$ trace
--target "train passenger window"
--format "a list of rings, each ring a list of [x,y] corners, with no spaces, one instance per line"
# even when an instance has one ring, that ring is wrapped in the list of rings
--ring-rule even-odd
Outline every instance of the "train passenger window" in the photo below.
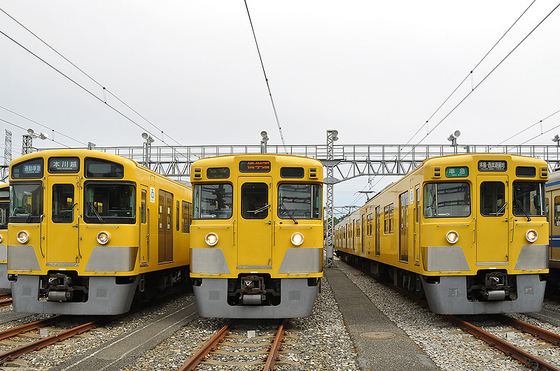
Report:
[[[223,183],[219,183],[217,184],[196,184],[194,187],[193,199],[194,215],[193,214],[194,219],[228,219],[232,217],[233,211],[233,188],[231,184]]]
[[[554,226],[560,226],[560,196],[556,196],[554,199]]]
[[[8,215],[9,203],[7,202],[3,202],[5,203],[0,203],[0,229],[7,229],[8,221]]]
[[[136,208],[135,191],[134,185],[126,183],[104,182],[90,182],[85,183],[85,207],[84,220],[88,223],[112,223],[135,224],[135,212]]]
[[[241,192],[241,213],[243,218],[248,219],[265,219],[269,214],[270,205],[268,202],[268,185],[265,183],[246,183],[242,185]]]
[[[146,223],[147,205],[146,206],[147,196],[147,192],[146,190],[142,190],[141,193],[141,223],[144,224]]]
[[[190,233],[190,227],[192,216],[192,204],[188,202],[184,201],[182,201],[182,221],[183,219],[182,228],[182,232],[185,233]]]
[[[74,208],[76,205],[74,202],[74,186],[71,184],[54,184],[52,190],[52,221],[55,223],[69,223],[73,222],[74,218]]]
[[[471,212],[470,189],[470,184],[463,182],[454,182],[452,183],[428,183],[424,185],[424,193],[423,202],[424,208],[423,213],[425,218],[444,217],[464,217],[469,216]]]
[[[322,186],[318,184],[290,183],[279,184],[278,191],[278,216],[282,219],[291,219],[296,222],[299,219],[322,219],[321,207],[322,203]]]
[[[545,186],[544,182],[521,182],[517,181],[513,183],[513,212],[515,216],[525,216],[529,219],[530,216],[544,216],[544,209],[543,205],[545,204],[544,200],[545,192],[544,188]]]
[[[389,205],[384,207],[384,234],[393,233],[394,212],[394,206],[395,205],[391,204]]]

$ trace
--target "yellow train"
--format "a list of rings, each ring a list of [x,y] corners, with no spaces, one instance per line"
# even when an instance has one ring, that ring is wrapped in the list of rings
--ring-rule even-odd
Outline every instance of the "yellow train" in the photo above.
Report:
[[[70,314],[118,314],[128,311],[136,293],[142,298],[151,298],[164,289],[176,283],[188,280],[188,267],[190,262],[189,231],[192,214],[192,194],[190,188],[140,166],[132,160],[102,152],[83,150],[51,150],[26,155],[13,160],[10,166],[10,215],[8,227],[8,272],[12,287],[13,307],[15,312]]]
[[[545,276],[548,272],[548,225],[545,208],[545,184],[548,178],[547,162],[529,157],[501,154],[480,153],[447,156],[428,159],[410,173],[378,194],[335,227],[335,247],[337,255],[393,282],[397,285],[426,298],[432,311],[443,314],[472,314],[540,311],[542,305],[546,284]]]
[[[7,269],[7,246],[6,248],[9,208],[9,183],[0,184],[0,289],[10,289],[10,283],[7,278],[8,278]]]
[[[309,158],[286,155],[246,154],[202,159],[194,162],[191,168],[194,213],[191,231],[192,264],[191,277],[200,315],[204,317],[237,318],[282,318],[303,317],[311,315],[313,306],[323,272],[323,247],[322,162]]]

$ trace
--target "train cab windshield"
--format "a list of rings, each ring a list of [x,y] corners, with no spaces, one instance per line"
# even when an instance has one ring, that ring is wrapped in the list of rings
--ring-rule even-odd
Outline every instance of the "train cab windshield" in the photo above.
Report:
[[[231,184],[225,183],[220,183],[218,184],[199,184],[195,185],[193,195],[194,219],[228,219],[232,217],[233,209],[233,188]]]
[[[321,210],[321,185],[315,184],[306,184],[298,183],[288,184],[280,184],[278,190],[278,216],[283,219],[322,219]]]
[[[466,217],[470,215],[471,211],[470,186],[469,183],[463,182],[455,182],[451,183],[429,183],[424,185],[424,217],[428,218],[445,217]]]
[[[10,214],[10,219],[16,222],[20,222],[35,223],[39,222],[43,213],[43,187],[41,182],[30,182],[20,183],[18,182],[10,187],[11,191]]]
[[[515,216],[524,216],[530,219],[530,216],[545,216],[545,211],[543,205],[545,205],[544,196],[545,198],[545,184],[542,182],[523,182],[517,181],[513,183],[513,212]]]
[[[85,208],[84,221],[91,223],[112,223],[135,224],[135,212],[136,208],[135,195],[135,189],[134,185],[125,183],[103,182],[90,182],[85,184]]]

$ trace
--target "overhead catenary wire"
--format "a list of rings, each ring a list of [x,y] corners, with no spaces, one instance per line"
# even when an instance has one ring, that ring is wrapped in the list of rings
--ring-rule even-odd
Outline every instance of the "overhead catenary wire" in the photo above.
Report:
[[[167,134],[153,123],[109,90],[103,85],[71,61],[40,37],[4,10],[0,8],[1,11],[54,52],[100,87],[102,88],[103,94],[103,99],[98,96],[65,74],[21,44],[2,31],[0,32],[9,39],[62,75],[100,101],[102,102],[114,111],[141,129],[149,134],[154,138],[162,142],[167,145],[163,137],[166,136],[181,147],[185,146]],[[117,109],[107,102],[105,98],[106,93],[110,94],[114,98],[133,112],[161,133],[162,139],[142,126],[134,120]]]
[[[283,135],[278,115],[272,94],[269,82],[264,65],[264,64],[257,39],[255,31],[247,3],[247,0],[244,0],[245,5],[251,28],[256,47],[260,62],[266,84],[271,102],[274,114],[278,128],[280,136],[284,149],[287,154],[287,149]]]

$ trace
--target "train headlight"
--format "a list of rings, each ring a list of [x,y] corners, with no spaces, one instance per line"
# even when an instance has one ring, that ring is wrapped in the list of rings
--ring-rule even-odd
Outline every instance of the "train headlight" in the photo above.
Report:
[[[291,239],[292,244],[296,246],[301,246],[304,241],[304,237],[302,233],[298,232],[292,234]]]
[[[527,241],[531,243],[536,242],[538,238],[538,234],[535,230],[531,229],[532,230],[527,231],[526,236]]]
[[[102,245],[104,245],[108,243],[110,239],[110,236],[108,232],[102,231],[98,233],[96,238],[98,243],[99,243]]]
[[[446,238],[447,242],[451,244],[455,244],[459,239],[459,234],[455,231],[452,230],[447,233]]]
[[[3,238],[0,234],[0,244],[3,240]]]
[[[23,244],[27,243],[29,239],[29,235],[27,231],[23,230],[19,232],[18,232],[16,236],[17,241]]]
[[[213,233],[208,233],[205,237],[205,241],[207,245],[211,246],[215,246],[218,242],[219,238],[218,238],[217,234],[212,232]]]

